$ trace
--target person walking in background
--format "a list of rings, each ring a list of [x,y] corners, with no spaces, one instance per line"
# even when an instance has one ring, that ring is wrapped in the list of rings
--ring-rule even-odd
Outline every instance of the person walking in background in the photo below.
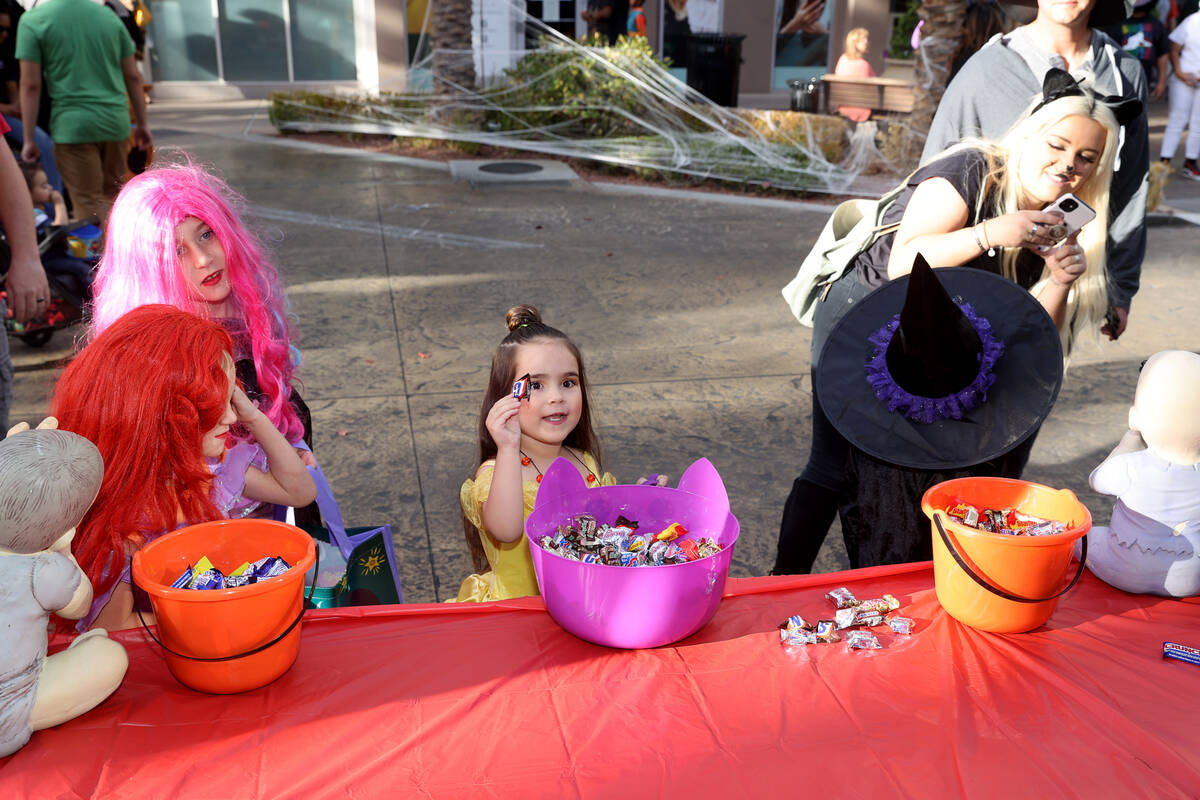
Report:
[[[857,27],[848,32],[845,38],[845,51],[838,59],[834,72],[836,76],[860,78],[875,77],[876,73],[865,57],[869,44],[869,33],[866,28]],[[869,119],[872,111],[868,108],[840,106],[837,109],[838,113],[855,122],[864,122]]]
[[[626,33],[629,36],[635,36],[646,37],[646,23],[644,11],[644,0],[630,0],[630,9],[627,20]]]
[[[1185,148],[1185,161],[1180,174],[1192,180],[1200,180],[1200,169],[1197,165],[1197,159],[1200,155],[1200,14],[1192,14],[1182,21],[1169,36],[1170,44],[1169,57],[1174,74],[1170,78],[1169,113],[1160,153],[1160,160],[1169,165],[1185,127],[1188,132]]]
[[[9,128],[8,138],[19,148],[24,142],[24,131],[19,100],[19,64],[14,55],[15,31],[17,13],[10,0],[0,0],[0,112]],[[53,142],[46,131],[39,127],[35,128],[35,140],[41,153],[41,166],[54,189],[61,193],[63,185],[53,157]]]
[[[1154,100],[1161,100],[1165,94],[1166,86],[1169,43],[1165,25],[1150,13],[1156,0],[1136,0],[1131,18],[1117,24],[1107,26],[1101,29],[1120,45],[1122,49],[1139,59],[1145,72],[1147,84]]]
[[[104,220],[125,176],[130,131],[127,95],[135,117],[133,133],[135,147],[148,151],[153,141],[147,124],[141,76],[134,58],[135,46],[120,19],[108,9],[89,0],[50,0],[21,15],[15,52],[20,64],[20,95],[24,132],[23,161],[37,160],[41,152],[33,133],[40,106],[41,87],[44,81],[52,101],[51,124],[55,158],[71,199],[76,219],[94,215]]]

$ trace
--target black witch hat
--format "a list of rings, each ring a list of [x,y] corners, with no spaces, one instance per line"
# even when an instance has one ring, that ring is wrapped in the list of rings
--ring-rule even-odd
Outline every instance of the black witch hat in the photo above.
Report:
[[[919,254],[910,274],[884,285],[857,303],[833,328],[821,353],[816,372],[817,395],[829,420],[849,442],[870,455],[896,465],[920,469],[953,469],[984,462],[1008,452],[1035,431],[1050,412],[1064,376],[1059,334],[1048,314],[1029,292],[1003,277],[975,268],[940,268],[935,272]]]

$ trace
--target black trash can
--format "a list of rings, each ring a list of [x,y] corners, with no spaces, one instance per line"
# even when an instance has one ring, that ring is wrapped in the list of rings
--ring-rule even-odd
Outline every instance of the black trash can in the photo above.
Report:
[[[805,79],[788,79],[787,84],[790,91],[790,109],[797,112],[818,113],[821,107],[820,101],[822,85],[819,78],[812,77]]]
[[[734,34],[692,33],[687,38],[687,84],[720,106],[737,106],[742,42],[746,35]]]

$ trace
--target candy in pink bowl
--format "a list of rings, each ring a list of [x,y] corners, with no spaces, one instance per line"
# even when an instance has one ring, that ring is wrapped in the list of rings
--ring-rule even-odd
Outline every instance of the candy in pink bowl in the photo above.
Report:
[[[698,459],[684,473],[677,488],[628,485],[588,488],[576,468],[563,457],[551,464],[539,486],[534,510],[524,523],[535,571],[548,613],[565,629],[580,638],[609,647],[629,649],[651,648],[676,642],[696,632],[710,620],[719,606],[739,531],[738,520],[730,513],[727,493],[720,477],[708,459]],[[708,538],[723,546],[717,554],[684,563],[655,566],[625,567],[576,561],[543,549],[539,543],[543,536],[552,536],[579,514],[592,514],[600,524],[612,524],[620,514],[639,523],[639,532],[659,531],[676,522],[688,530],[688,539]]]

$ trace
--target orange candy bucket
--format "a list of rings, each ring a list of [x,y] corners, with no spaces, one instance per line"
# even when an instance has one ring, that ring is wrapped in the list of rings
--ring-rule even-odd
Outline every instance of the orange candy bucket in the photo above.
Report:
[[[222,694],[242,692],[263,686],[283,675],[297,658],[300,642],[300,621],[304,606],[304,575],[317,558],[314,541],[307,533],[293,526],[269,520],[243,519],[210,522],[189,526],[158,538],[132,555],[133,582],[149,595],[157,620],[158,632],[170,672],[185,686],[201,691]],[[217,568],[227,573],[243,563],[278,555],[293,566],[286,573],[248,586],[217,590],[175,589],[170,584],[205,555]]]
[[[980,630],[1001,633],[1025,632],[1043,625],[1053,613],[1060,597],[1072,588],[1082,575],[1086,558],[1086,537],[1078,568],[1072,580],[1064,587],[1076,542],[1091,529],[1091,514],[1071,491],[1018,480],[979,477],[950,480],[931,487],[922,498],[922,510],[931,520],[936,594],[943,608],[957,620]],[[1013,508],[1030,515],[1066,523],[1067,529],[1060,534],[1045,536],[1019,536],[996,534],[966,526],[947,516],[944,510],[962,501],[980,508]]]

